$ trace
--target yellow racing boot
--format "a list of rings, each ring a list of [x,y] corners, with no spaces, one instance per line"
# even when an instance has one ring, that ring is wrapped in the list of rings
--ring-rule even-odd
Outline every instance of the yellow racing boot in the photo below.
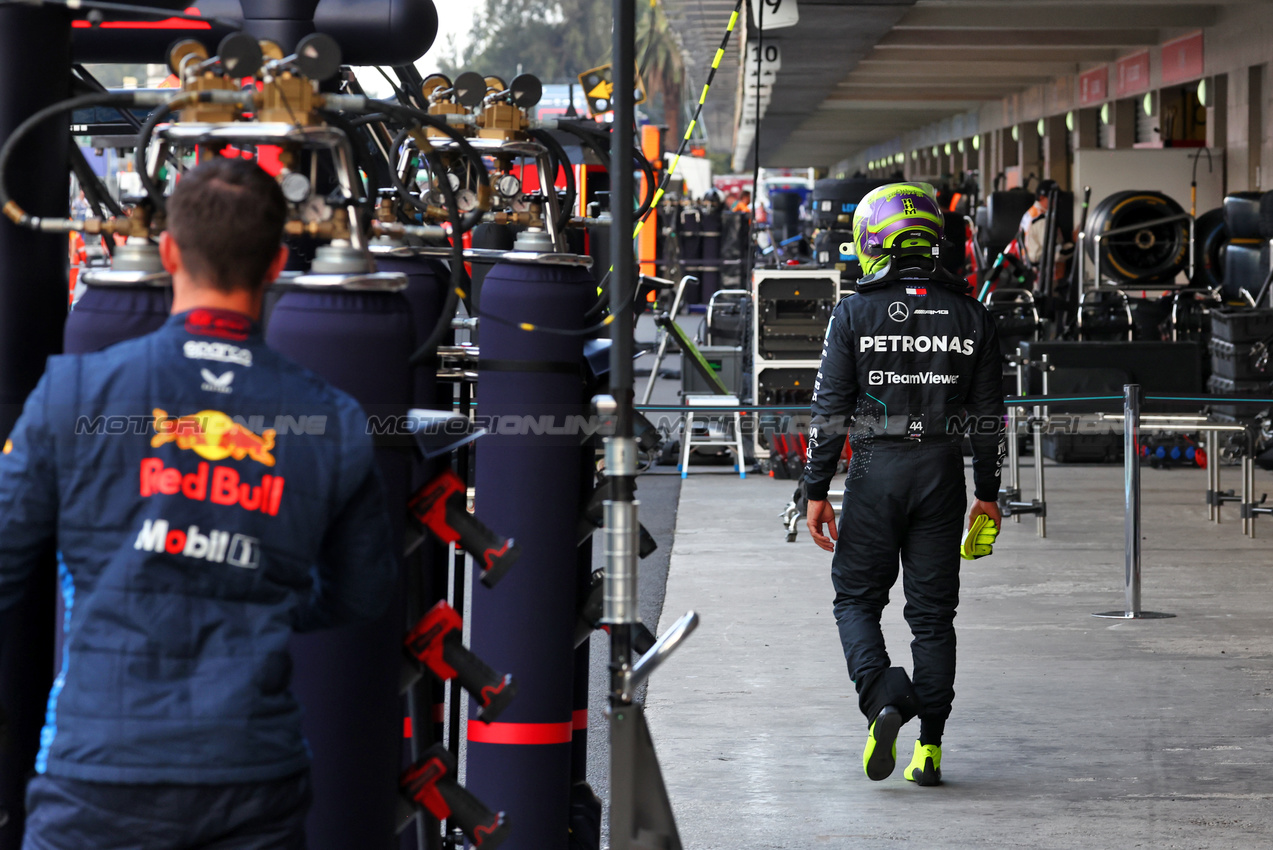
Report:
[[[901,712],[895,707],[890,705],[882,709],[870,726],[868,737],[863,757],[864,770],[868,778],[874,781],[884,780],[893,772],[896,762],[896,736],[902,724]]]
[[[937,745],[923,745],[916,739],[913,759],[905,770],[905,778],[916,783],[921,786],[936,786],[941,784],[941,748]]]

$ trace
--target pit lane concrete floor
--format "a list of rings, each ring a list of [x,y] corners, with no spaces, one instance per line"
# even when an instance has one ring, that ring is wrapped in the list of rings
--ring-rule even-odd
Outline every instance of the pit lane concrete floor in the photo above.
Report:
[[[1144,471],[1144,608],[1178,614],[1171,620],[1126,622],[1093,619],[1090,613],[1123,608],[1122,467],[1048,466],[1049,538],[1037,539],[1033,519],[1007,523],[992,557],[963,563],[957,698],[944,743],[944,787],[920,788],[902,778],[919,724],[907,724],[899,738],[899,768],[888,781],[869,782],[860,767],[866,728],[845,668],[831,611],[830,556],[813,546],[806,529],[789,545],[776,518],[794,488],[790,481],[691,474],[682,489],[661,628],[692,607],[702,614],[701,627],[649,683],[648,716],[685,847],[694,850],[766,850],[770,848],[1222,848],[1273,847],[1273,521],[1259,520],[1262,539],[1245,539],[1232,506],[1220,527],[1207,523],[1203,471]],[[894,663],[911,667],[899,585],[883,620]],[[1256,492],[1273,491],[1273,476],[1259,472]],[[1237,469],[1225,469],[1224,487],[1237,486]]]

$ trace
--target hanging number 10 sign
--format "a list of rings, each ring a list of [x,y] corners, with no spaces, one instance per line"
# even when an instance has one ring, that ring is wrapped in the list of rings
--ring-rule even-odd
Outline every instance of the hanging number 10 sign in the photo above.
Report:
[[[763,6],[763,29],[768,30],[794,26],[798,23],[799,18],[796,0],[756,0],[751,5],[753,22],[757,27],[761,27],[760,11]]]
[[[776,80],[776,76],[781,67],[781,58],[778,44],[768,43],[764,45],[763,57],[759,57],[759,45],[755,44],[749,45],[743,67],[745,78],[748,84],[753,87],[758,83],[764,85],[772,85]]]

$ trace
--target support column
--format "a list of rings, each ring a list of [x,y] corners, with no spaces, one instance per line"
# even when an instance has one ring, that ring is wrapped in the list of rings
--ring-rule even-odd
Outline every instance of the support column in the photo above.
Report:
[[[1135,142],[1137,110],[1141,108],[1139,98],[1126,98],[1111,103],[1113,134],[1113,147],[1117,149],[1133,148]]]
[[[0,438],[7,437],[27,396],[42,374],[47,356],[59,352],[67,305],[66,236],[36,234],[0,218]],[[53,669],[55,562],[52,551],[36,570],[21,602],[0,616],[0,702],[9,716],[8,744],[0,752],[0,850],[18,850],[24,830],[23,792],[35,760]],[[0,80],[0,139],[6,138],[23,120],[40,109],[69,96],[70,54],[70,15],[62,9],[0,4]],[[14,197],[31,213],[42,216],[66,216],[68,209],[68,119],[51,120],[30,134],[11,163],[8,185]]]
[[[1099,129],[1100,125],[1099,108],[1087,108],[1075,110],[1075,127],[1072,140],[1072,150],[1094,149],[1098,147]]]
[[[1043,140],[1044,161],[1042,174],[1047,178],[1056,181],[1062,190],[1068,191],[1070,182],[1069,153],[1067,143],[1067,131],[1065,114],[1051,116],[1045,119],[1045,136]]]
[[[1229,141],[1228,125],[1229,113],[1229,79],[1227,74],[1219,74],[1207,81],[1210,92],[1208,99],[1210,104],[1207,108],[1207,147],[1222,153],[1226,151]],[[1219,157],[1225,178],[1223,182],[1224,192],[1228,193],[1228,158],[1222,155]]]
[[[1018,134],[1018,161],[1020,165],[1022,186],[1026,186],[1031,175],[1040,180],[1043,173],[1044,163],[1040,153],[1040,139],[1036,121],[1028,121],[1019,125]]]

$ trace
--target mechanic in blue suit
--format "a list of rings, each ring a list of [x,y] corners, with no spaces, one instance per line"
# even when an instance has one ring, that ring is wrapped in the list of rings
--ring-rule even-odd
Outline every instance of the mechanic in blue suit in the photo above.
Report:
[[[56,538],[66,614],[63,667],[51,691],[35,775],[28,787],[24,850],[137,848],[305,848],[303,826],[310,799],[307,746],[302,736],[300,708],[290,691],[290,634],[373,618],[386,610],[399,568],[365,415],[353,399],[265,346],[258,323],[264,289],[281,271],[288,252],[280,244],[287,206],[274,179],[243,160],[217,159],[185,174],[168,203],[168,230],[160,239],[161,257],[173,277],[173,315],[160,331],[92,354],[52,357],[0,457],[0,609],[15,604],[42,551]]]

